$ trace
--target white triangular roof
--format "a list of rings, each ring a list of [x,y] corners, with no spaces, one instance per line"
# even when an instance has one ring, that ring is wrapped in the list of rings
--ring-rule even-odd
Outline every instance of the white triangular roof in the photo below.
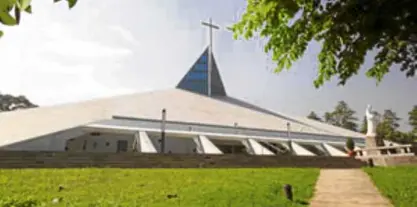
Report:
[[[84,125],[100,120],[111,119],[114,115],[143,118],[156,119],[161,119],[161,111],[164,107],[167,111],[167,120],[175,121],[198,122],[200,123],[233,126],[236,122],[240,127],[245,127],[276,130],[287,130],[287,123],[291,122],[291,131],[318,134],[337,135],[359,137],[363,137],[362,134],[346,130],[320,123],[308,123],[317,125],[316,127],[312,127],[306,124],[296,122],[274,115],[254,110],[234,104],[229,103],[205,96],[179,89],[170,89],[166,90],[112,97],[56,106],[44,107],[7,112],[0,113],[0,146],[6,145],[32,138]]]
[[[241,127],[286,131],[288,122],[292,132],[300,132],[321,135],[327,135],[363,138],[363,134],[344,129],[304,118],[298,118],[271,111],[228,96],[225,89],[213,55],[212,55],[214,66],[212,72],[211,81],[212,93],[217,97],[207,97],[207,90],[208,77],[204,76],[208,70],[207,60],[208,50],[206,49],[200,56],[178,85],[176,89],[172,89],[127,95],[99,99],[50,107],[43,107],[0,113],[0,146],[6,145],[80,126],[84,126],[93,122],[110,119],[114,116],[121,116],[151,119],[160,119],[163,107],[167,110],[167,120],[229,126],[234,126],[235,122]]]

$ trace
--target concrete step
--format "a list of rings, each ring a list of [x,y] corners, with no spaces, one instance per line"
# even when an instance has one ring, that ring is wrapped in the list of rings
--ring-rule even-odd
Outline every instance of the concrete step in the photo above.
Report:
[[[365,163],[355,159],[343,157],[293,156],[258,156],[230,154],[220,155],[202,155],[170,154],[163,155],[159,154],[121,153],[92,153],[82,152],[78,153],[68,152],[40,152],[6,151],[0,151],[0,168],[51,167],[87,167],[91,166],[102,167],[124,167],[141,168],[164,167],[170,168],[183,167],[195,168],[200,167],[294,167],[336,168],[358,168],[364,166]]]

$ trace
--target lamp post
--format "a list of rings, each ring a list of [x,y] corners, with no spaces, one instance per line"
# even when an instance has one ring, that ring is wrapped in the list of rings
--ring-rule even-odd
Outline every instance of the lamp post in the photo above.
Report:
[[[290,133],[291,129],[291,125],[290,122],[287,122],[287,133],[288,143],[288,147],[290,151],[291,154],[293,152],[291,138],[290,139],[291,135]]]
[[[164,109],[166,108],[162,109],[162,113],[161,130],[161,153],[165,153],[165,135],[166,119],[166,109]]]

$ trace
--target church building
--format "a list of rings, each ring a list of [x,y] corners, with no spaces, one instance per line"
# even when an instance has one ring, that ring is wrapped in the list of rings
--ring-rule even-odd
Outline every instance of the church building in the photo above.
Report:
[[[113,152],[124,152],[135,151],[139,153],[185,153],[212,154],[245,153],[256,155],[264,155],[277,156],[287,154],[313,156],[346,156],[345,143],[348,138],[352,138],[358,148],[365,147],[365,135],[357,132],[352,131],[302,117],[295,117],[281,114],[277,112],[265,109],[230,96],[224,86],[220,71],[212,53],[207,48],[197,59],[190,69],[174,88],[170,89],[126,95],[47,107],[43,107],[0,113],[0,150],[34,151]],[[211,70],[208,65],[210,55],[212,61]]]

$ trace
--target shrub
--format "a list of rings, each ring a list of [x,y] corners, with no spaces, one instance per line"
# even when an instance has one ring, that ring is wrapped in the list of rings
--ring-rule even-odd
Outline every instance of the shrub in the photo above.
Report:
[[[346,148],[351,151],[353,151],[355,147],[355,144],[352,138],[348,138],[346,142]]]

